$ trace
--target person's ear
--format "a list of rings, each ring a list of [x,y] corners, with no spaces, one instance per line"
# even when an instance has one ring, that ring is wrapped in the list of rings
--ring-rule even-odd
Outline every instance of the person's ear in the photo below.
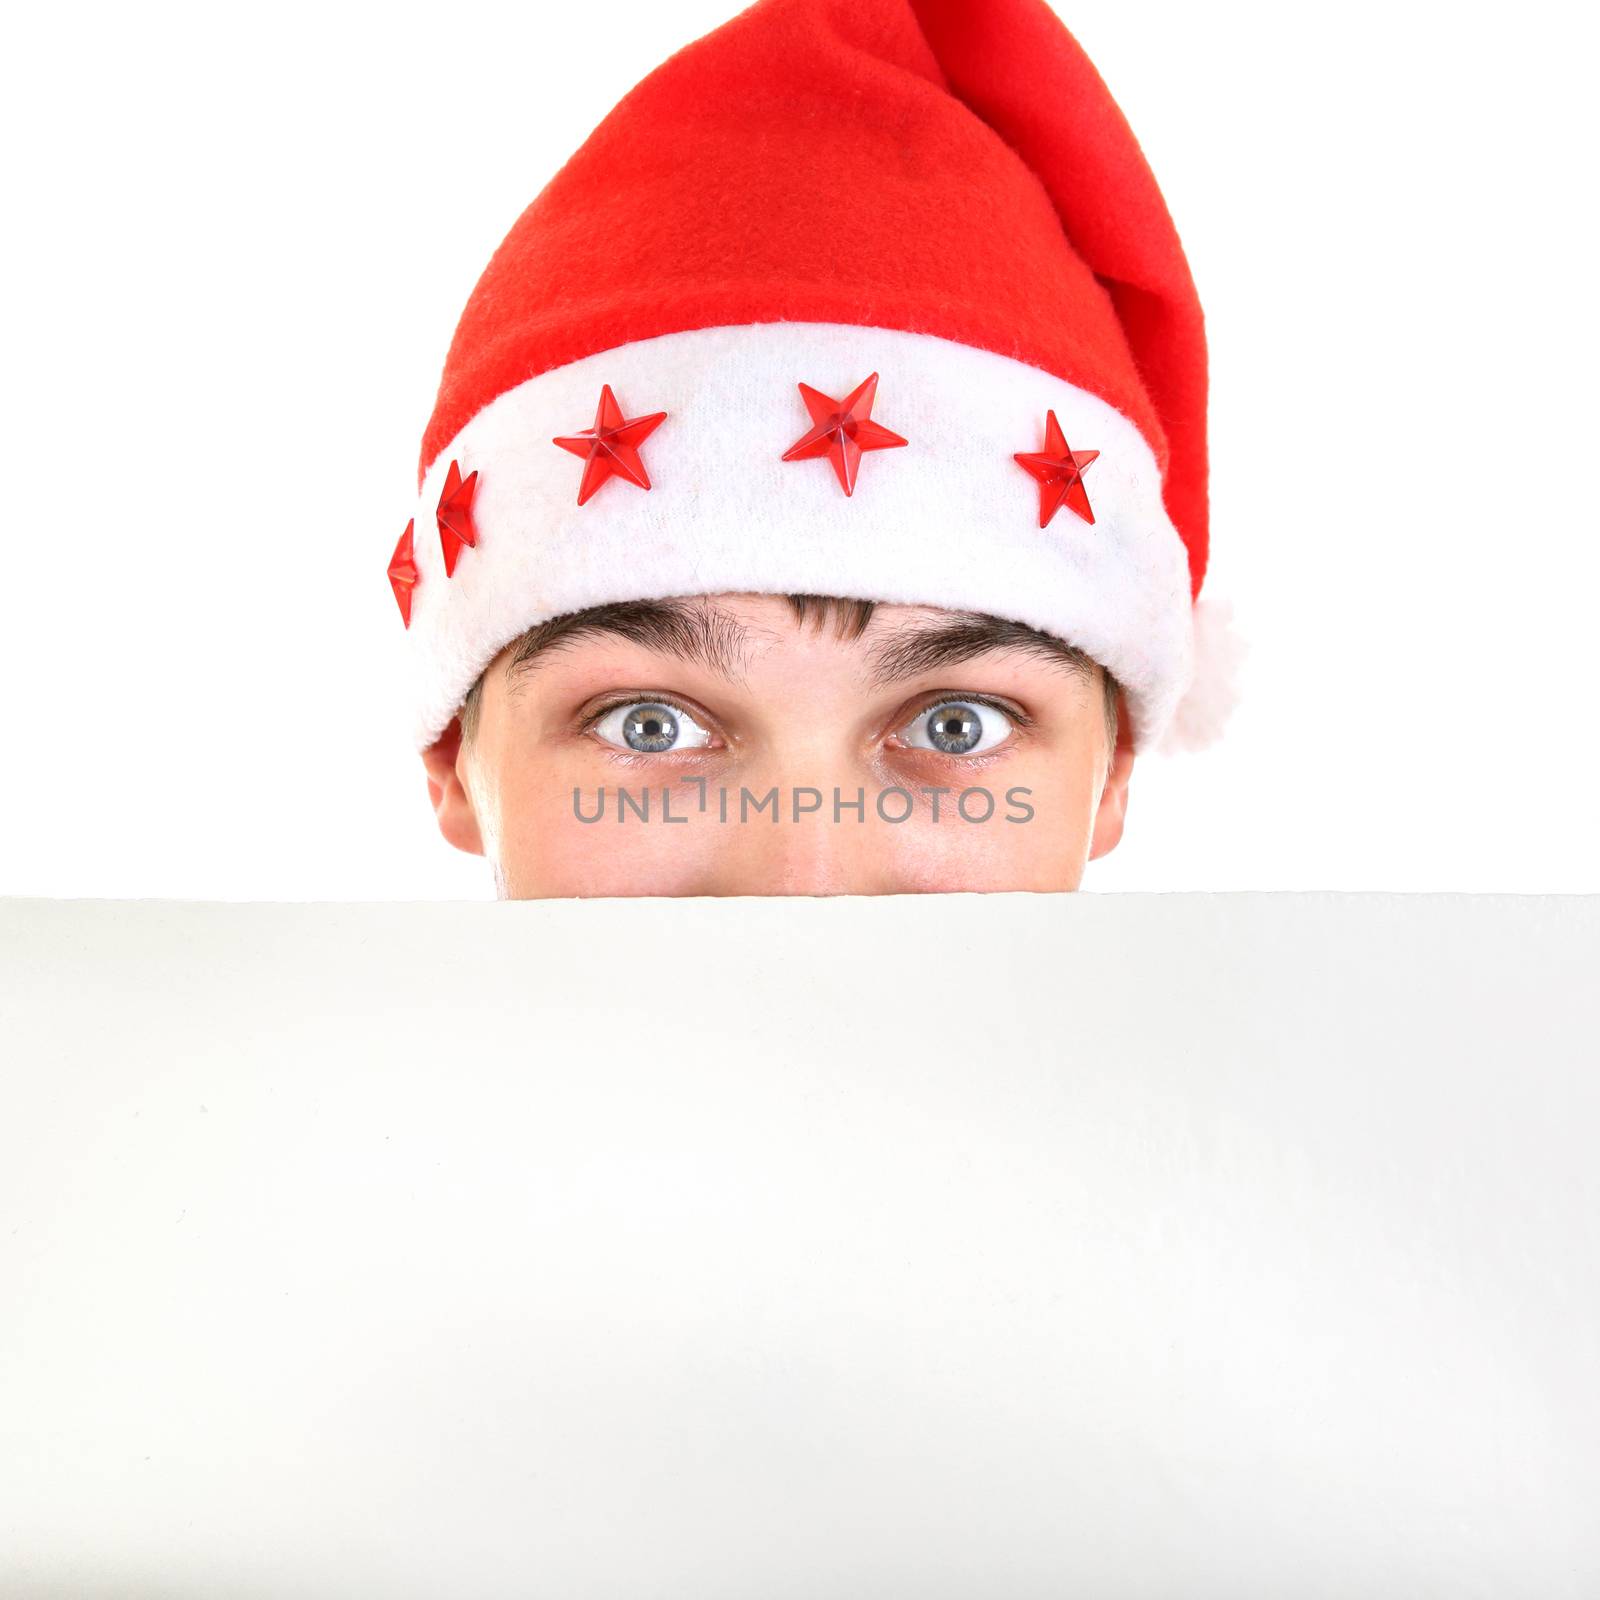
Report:
[[[449,726],[434,744],[422,753],[430,797],[441,834],[450,844],[467,853],[484,854],[482,835],[470,791],[465,781],[466,756],[463,751],[459,718],[453,718]]]
[[[1119,687],[1118,694],[1117,742],[1097,811],[1088,859],[1093,860],[1110,852],[1122,838],[1126,813],[1130,780],[1135,757],[1132,739],[1132,730],[1123,693]]]

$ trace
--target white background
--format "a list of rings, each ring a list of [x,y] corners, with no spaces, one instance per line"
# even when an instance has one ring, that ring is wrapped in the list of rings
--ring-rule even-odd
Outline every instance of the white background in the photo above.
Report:
[[[455,319],[489,255],[517,214],[620,95],[664,56],[732,14],[732,0],[610,0],[603,13],[555,5],[30,7],[7,25],[0,319],[6,532],[0,602],[4,750],[0,893],[233,897],[488,897],[488,872],[437,839],[396,693],[400,622],[383,572],[414,489],[417,447]],[[1242,706],[1222,747],[1136,770],[1127,837],[1085,887],[1600,890],[1592,720],[1596,542],[1591,61],[1564,5],[1485,14],[1420,5],[1296,8],[1061,0],[1060,9],[1129,115],[1169,199],[1207,308],[1214,369],[1213,591],[1230,597],[1251,647]]]

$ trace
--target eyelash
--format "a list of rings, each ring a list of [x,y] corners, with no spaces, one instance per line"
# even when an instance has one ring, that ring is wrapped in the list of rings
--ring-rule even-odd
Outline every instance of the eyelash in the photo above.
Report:
[[[578,722],[577,731],[581,734],[589,734],[612,712],[619,708],[648,702],[664,705],[704,725],[715,721],[709,714],[669,694],[651,691],[618,695],[583,716]],[[659,754],[672,754],[675,752],[663,752],[655,754],[610,750],[608,746],[608,753],[630,759],[659,759]],[[703,750],[682,753],[704,754]]]
[[[1031,727],[1035,720],[1031,715],[1015,704],[989,695],[957,691],[940,691],[923,698],[917,710],[911,713],[910,720],[923,715],[940,705],[948,703],[967,704],[988,707],[999,712],[1020,727]]]
[[[942,704],[953,702],[987,707],[1009,718],[1018,729],[1032,728],[1035,718],[1017,705],[986,694],[975,694],[958,691],[938,691],[923,697],[917,709],[909,714],[896,716],[895,731]],[[670,694],[651,692],[645,694],[637,693],[615,696],[581,718],[577,731],[589,735],[612,711],[648,699],[667,706],[696,720],[710,720],[707,715]],[[612,756],[627,760],[655,759],[638,752],[608,751]],[[949,757],[953,759],[981,762],[1000,752],[994,751],[975,757]]]

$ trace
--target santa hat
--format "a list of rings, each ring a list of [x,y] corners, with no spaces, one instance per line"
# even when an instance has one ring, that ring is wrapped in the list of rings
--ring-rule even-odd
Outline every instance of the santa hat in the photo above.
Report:
[[[483,272],[456,330],[421,451],[419,499],[388,569],[416,671],[415,742],[430,746],[495,653],[534,623],[606,602],[728,592],[809,592],[988,613],[1040,628],[1085,650],[1124,685],[1136,747],[1191,748],[1214,739],[1232,701],[1237,644],[1223,616],[1196,613],[1207,562],[1206,345],[1202,312],[1176,229],[1131,130],[1087,57],[1043,0],[762,0],[663,63],[623,98],[520,217]]]

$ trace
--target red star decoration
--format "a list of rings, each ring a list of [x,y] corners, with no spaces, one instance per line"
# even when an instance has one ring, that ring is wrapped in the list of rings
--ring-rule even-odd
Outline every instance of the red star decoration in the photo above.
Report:
[[[457,461],[451,460],[437,511],[437,524],[447,577],[452,574],[462,548],[475,547],[477,536],[472,514],[472,503],[478,475],[476,470],[463,481]]]
[[[602,390],[593,428],[577,435],[556,437],[552,443],[586,460],[576,503],[581,506],[614,475],[648,491],[651,485],[637,448],[667,416],[664,412],[625,420],[609,385],[604,385]]]
[[[1017,453],[1014,459],[1040,483],[1040,528],[1045,527],[1064,503],[1091,525],[1095,518],[1082,482],[1082,473],[1099,455],[1098,451],[1071,451],[1053,410],[1047,413],[1046,446],[1044,452],[1029,454]]]
[[[828,457],[847,496],[853,493],[863,452],[904,445],[909,441],[870,419],[879,374],[873,373],[842,401],[837,401],[801,382],[798,386],[814,426],[781,457],[786,461]]]
[[[388,576],[406,628],[409,628],[413,592],[419,580],[419,570],[415,562],[413,545],[414,523],[414,519],[408,522],[396,546],[387,570]]]

